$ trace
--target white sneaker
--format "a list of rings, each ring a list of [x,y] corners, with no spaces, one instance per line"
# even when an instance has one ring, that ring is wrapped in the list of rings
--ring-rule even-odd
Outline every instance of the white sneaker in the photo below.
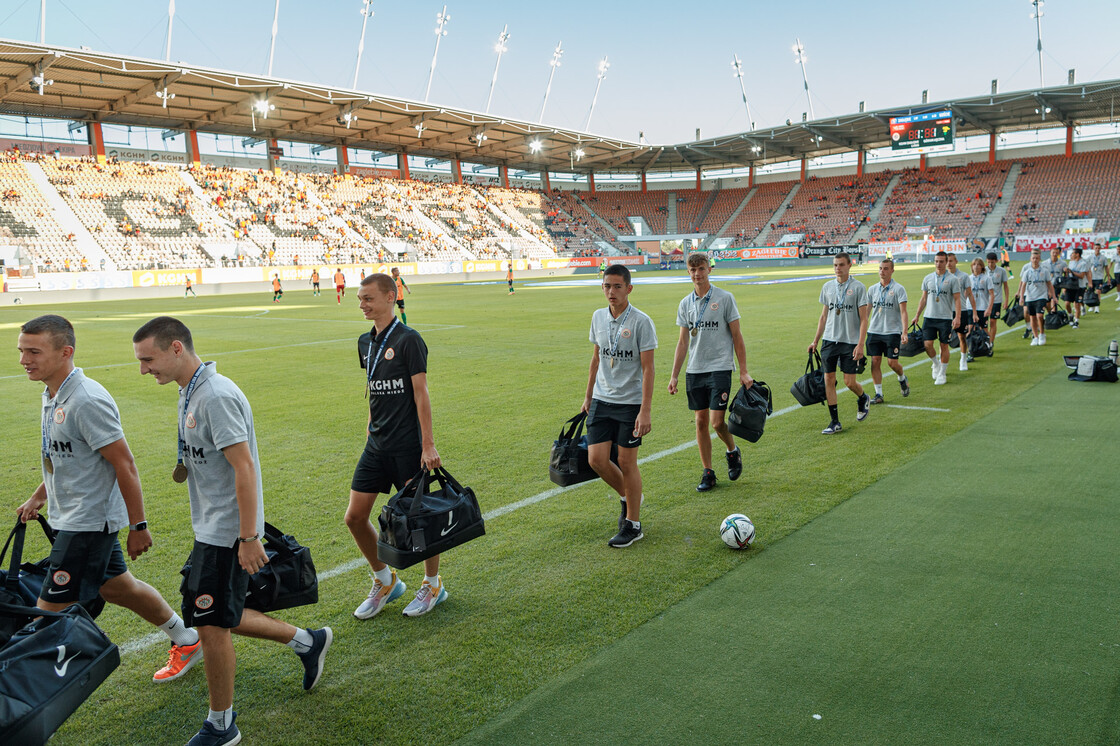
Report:
[[[1030,346],[1037,346],[1039,343],[1039,339],[1038,337],[1034,337],[1032,336],[1030,344]]]
[[[1043,334],[1039,337],[1039,342],[1037,343],[1041,346],[1046,344],[1046,336],[1047,335]]]
[[[448,595],[441,578],[437,576],[438,587],[434,588],[426,581],[423,582],[413,601],[409,603],[403,612],[403,616],[415,617],[428,613],[436,605],[444,601]]]
[[[377,615],[384,607],[388,603],[398,598],[406,592],[406,585],[397,576],[394,569],[391,576],[391,580],[388,585],[384,585],[374,577],[373,586],[367,597],[353,613],[354,617],[360,620],[368,619]]]
[[[959,371],[968,371],[968,364],[966,359],[962,354],[959,364]]]
[[[947,383],[946,374],[943,368],[937,377],[934,381],[934,385],[943,385]]]
[[[931,379],[936,380],[938,373],[939,362],[936,358],[931,358]]]

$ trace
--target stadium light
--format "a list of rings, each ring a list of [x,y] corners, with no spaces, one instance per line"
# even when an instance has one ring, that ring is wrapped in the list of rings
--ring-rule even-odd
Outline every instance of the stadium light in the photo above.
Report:
[[[46,79],[41,66],[39,65],[36,73],[31,80],[31,87],[37,90],[39,95],[42,96],[45,88],[54,84],[53,79]]]
[[[274,18],[271,29],[271,39],[267,70],[267,74],[270,78],[272,74],[275,45],[278,29],[278,17],[280,0],[275,0]]]
[[[507,24],[503,29],[494,48],[497,54],[497,60],[494,71],[485,110],[485,113],[489,113],[493,94],[497,79],[499,67],[503,53],[507,50],[506,43],[510,37]]]
[[[168,101],[175,98],[176,94],[168,92],[166,87],[161,91],[157,91],[154,95],[162,100],[162,108],[166,109],[167,107]]]
[[[46,14],[46,0],[41,0],[40,17],[40,31],[39,42],[41,45],[45,45],[45,36]]]
[[[441,38],[447,35],[446,26],[451,17],[447,14],[447,7],[445,4],[442,11],[437,14],[437,26],[435,30],[436,38],[436,42],[430,69],[429,77],[425,91],[424,102],[428,101],[432,82],[437,61],[439,45]]]
[[[269,103],[266,98],[256,99],[250,108],[252,128],[254,132],[256,128],[255,120],[258,113],[264,119],[266,120],[269,112],[275,110],[275,106]]]
[[[1041,9],[1044,4],[1043,0],[1030,0],[1030,4],[1034,7],[1034,11],[1031,15],[1031,19],[1036,20],[1037,48],[1040,82],[1040,87],[1044,87],[1043,60],[1042,54],[1043,48],[1041,37],[1041,18],[1044,14]]]
[[[167,37],[165,51],[165,61],[170,61],[170,56],[174,14],[175,16],[175,0],[169,0]]]
[[[543,147],[542,142],[538,139],[534,139],[529,144],[529,148],[530,152],[534,154],[538,154],[542,151]]]
[[[171,140],[177,137],[183,133],[179,132],[181,131],[168,129],[161,132],[161,137],[163,141]]]
[[[584,131],[589,131],[590,122],[595,107],[602,82],[605,77],[610,65],[606,56],[599,62],[597,68],[598,72],[597,77],[597,82],[594,95],[585,125]]]
[[[366,32],[367,23],[369,19],[374,16],[374,12],[371,7],[372,0],[363,0],[363,6],[359,11],[363,17],[361,34],[358,46],[356,63],[352,89],[356,90],[357,86],[360,64],[363,51]]]
[[[743,80],[743,75],[742,64],[736,53],[733,57],[732,69],[733,67],[733,75],[738,78],[742,96],[742,100],[745,107],[748,118],[749,129],[753,131],[755,128],[755,124],[750,109]]]
[[[561,64],[560,60],[563,53],[562,46],[562,42],[558,42],[550,62],[550,72],[540,114],[538,121],[543,122],[544,111],[548,100],[554,75],[556,70]]]
[[[793,50],[795,53],[795,60],[800,66],[802,72],[804,88],[809,108],[810,117],[815,120],[815,114],[811,99],[805,64],[807,60],[805,53],[805,48],[797,37]]]

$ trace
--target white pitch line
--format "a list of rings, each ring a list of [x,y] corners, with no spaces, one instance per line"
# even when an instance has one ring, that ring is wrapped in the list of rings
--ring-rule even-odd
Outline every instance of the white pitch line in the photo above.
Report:
[[[884,405],[889,408],[894,408],[906,410],[913,410],[928,411],[945,413],[952,412],[948,409],[929,407],[911,406],[891,404]]]
[[[561,494],[589,484],[597,483],[599,479],[563,487],[555,487],[537,494],[491,510],[483,514],[483,520],[492,520],[498,517],[544,501]],[[119,646],[122,655],[138,652],[167,640],[166,634],[153,633],[143,637],[128,641]],[[319,582],[342,575],[367,565],[365,558],[356,558],[318,574]],[[638,464],[645,464],[689,449],[695,446],[695,440],[691,440],[639,459]],[[767,419],[772,419],[803,408],[801,405],[791,405],[772,413]],[[909,369],[928,363],[929,359],[925,358],[903,367]],[[1010,328],[996,335],[1000,336],[1015,330]],[[919,409],[918,407],[898,407],[902,408]],[[864,384],[872,383],[869,378]]]

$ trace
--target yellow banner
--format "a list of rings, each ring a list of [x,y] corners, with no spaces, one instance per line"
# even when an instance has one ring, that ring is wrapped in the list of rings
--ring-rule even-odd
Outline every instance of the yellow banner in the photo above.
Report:
[[[185,285],[187,279],[196,284],[201,282],[201,269],[184,269],[179,270],[161,269],[157,270],[132,270],[133,287],[150,287],[181,286]]]

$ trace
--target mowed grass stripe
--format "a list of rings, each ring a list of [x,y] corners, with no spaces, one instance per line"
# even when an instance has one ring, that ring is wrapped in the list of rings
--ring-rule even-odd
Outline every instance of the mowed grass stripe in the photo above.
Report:
[[[458,743],[745,743],[926,744],[1115,743],[1120,734],[1115,579],[1120,571],[1120,511],[1113,461],[1104,454],[1120,408],[1120,385],[1071,383],[1061,371],[897,470],[518,703]],[[841,462],[818,478],[840,478],[857,464]]]

